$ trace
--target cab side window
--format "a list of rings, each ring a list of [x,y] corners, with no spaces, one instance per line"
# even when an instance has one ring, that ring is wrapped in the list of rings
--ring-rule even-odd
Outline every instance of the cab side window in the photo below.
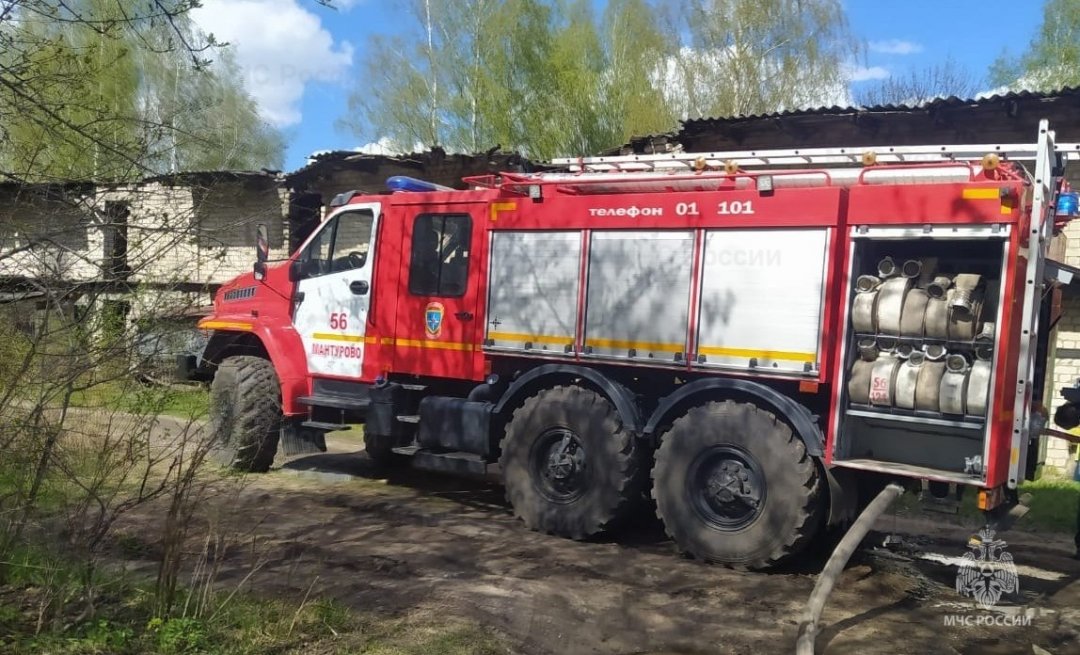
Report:
[[[469,214],[423,214],[416,217],[413,227],[409,281],[409,292],[415,295],[445,297],[459,297],[464,295],[468,285],[468,266],[471,242],[472,222]]]
[[[374,216],[370,210],[358,210],[343,213],[331,219],[315,236],[307,245],[300,258],[303,263],[303,275],[308,278],[360,268],[366,265],[370,249]]]

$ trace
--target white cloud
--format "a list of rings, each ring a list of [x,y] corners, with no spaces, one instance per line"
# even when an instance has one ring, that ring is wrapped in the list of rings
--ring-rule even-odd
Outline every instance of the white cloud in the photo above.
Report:
[[[342,11],[348,11],[350,10],[362,2],[364,0],[332,0],[332,5],[333,7]]]
[[[890,71],[884,67],[878,66],[864,67],[866,66],[849,66],[847,72],[849,79],[853,82],[861,82],[865,81],[886,79],[891,76]]]
[[[203,6],[192,11],[192,18],[202,29],[234,47],[238,63],[243,71],[245,87],[259,105],[261,115],[276,127],[286,127],[301,122],[299,103],[309,82],[334,82],[342,80],[353,61],[353,46],[347,42],[335,42],[333,36],[322,26],[319,16],[300,5],[297,0],[205,0]],[[343,9],[355,4],[355,0],[338,1]]]
[[[889,39],[878,41],[871,41],[869,44],[870,51],[883,54],[898,55],[909,55],[919,53],[923,51],[923,46],[916,42],[898,39]]]

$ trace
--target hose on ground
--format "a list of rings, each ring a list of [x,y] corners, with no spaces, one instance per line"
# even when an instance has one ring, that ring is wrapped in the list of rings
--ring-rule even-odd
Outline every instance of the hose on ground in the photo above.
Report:
[[[818,631],[818,623],[826,601],[845,566],[856,549],[878,518],[895,500],[904,491],[900,485],[893,483],[886,486],[862,512],[839,543],[819,576],[809,600],[802,620],[799,625],[796,649],[796,655],[814,655],[814,644]]]

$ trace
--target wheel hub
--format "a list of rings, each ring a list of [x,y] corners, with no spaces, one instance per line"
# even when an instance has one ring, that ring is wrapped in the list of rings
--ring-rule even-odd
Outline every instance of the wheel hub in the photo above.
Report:
[[[533,460],[534,478],[541,493],[551,500],[558,502],[570,502],[583,495],[587,482],[587,454],[581,441],[573,431],[563,428],[557,428],[544,433],[535,443]]]
[[[738,530],[753,522],[760,513],[766,491],[765,480],[756,461],[746,452],[732,446],[723,445],[704,451],[695,461],[687,480],[689,495],[698,514],[714,527],[721,530]]]

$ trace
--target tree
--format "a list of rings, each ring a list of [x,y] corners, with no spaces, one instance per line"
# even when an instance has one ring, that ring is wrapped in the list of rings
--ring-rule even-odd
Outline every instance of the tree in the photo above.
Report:
[[[604,79],[606,104],[609,109],[605,118],[612,123],[611,130],[617,134],[617,143],[626,143],[631,137],[651,134],[670,129],[676,125],[679,117],[674,107],[666,100],[662,72],[666,65],[678,52],[677,44],[658,27],[658,14],[643,0],[609,0],[604,16],[605,39],[608,51],[608,69]]]
[[[860,54],[859,42],[851,34],[840,0],[682,0],[668,17],[668,23],[681,47],[665,70],[669,101],[676,107],[679,115],[690,118],[760,114],[829,104],[845,94],[847,83],[846,64]]]
[[[158,173],[197,168],[252,168],[280,166],[283,148],[280,136],[258,117],[254,101],[244,92],[238,71],[228,49],[199,32],[187,15],[195,0],[154,0],[133,9],[121,0],[0,0],[0,129],[4,132],[0,147],[0,172],[10,179],[33,181],[82,179],[125,180]]]
[[[1053,91],[1068,87],[1080,86],[1080,4],[1074,0],[1046,0],[1043,7],[1043,22],[1022,56],[1014,57],[1005,51],[990,68],[990,81],[997,86],[1005,86],[1012,90]]]
[[[954,96],[964,98],[974,97],[981,88],[980,82],[950,58],[940,64],[936,64],[920,70],[913,70],[902,76],[891,76],[875,84],[869,85],[859,92],[856,96],[857,103],[864,106],[885,105],[889,104],[915,106],[939,98]]]
[[[541,0],[416,0],[410,5],[411,29],[399,37],[375,39],[365,66],[367,74],[350,98],[350,118],[341,122],[359,136],[373,141],[386,138],[400,151],[435,145],[455,150],[479,151],[495,145],[517,149],[535,158],[584,153],[619,144],[632,133],[674,128],[674,115],[666,111],[658,76],[665,36],[653,27],[653,12],[644,0],[615,0],[607,7],[602,26],[588,0],[549,2]]]

